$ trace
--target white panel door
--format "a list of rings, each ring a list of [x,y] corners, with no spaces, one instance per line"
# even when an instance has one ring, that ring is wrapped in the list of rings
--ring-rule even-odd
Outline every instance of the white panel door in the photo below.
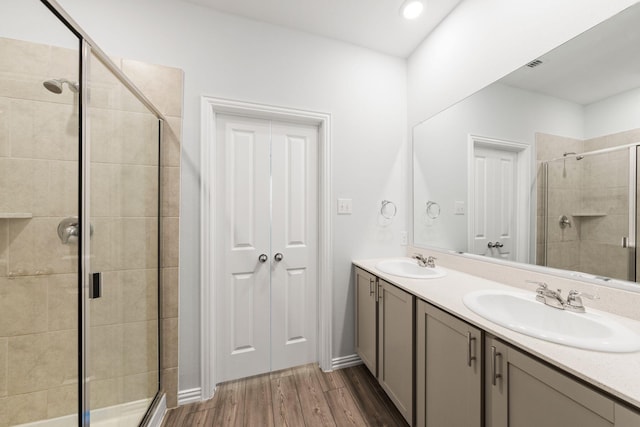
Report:
[[[473,212],[474,216],[472,220],[473,246],[472,251],[477,254],[506,259],[515,260],[515,254],[517,214],[516,198],[517,178],[517,153],[510,151],[493,149],[475,146],[473,164]]]
[[[216,286],[218,334],[217,381],[224,381],[240,378],[316,361],[316,322],[317,190],[317,127],[283,124],[266,120],[219,115],[216,122],[218,147],[218,173],[216,185],[221,212],[215,224],[225,237],[223,243],[218,242],[220,256],[224,256],[224,262],[217,262],[219,282]]]
[[[224,236],[223,250],[218,256],[224,257],[224,262],[220,263],[222,282],[216,285],[219,311],[218,346],[220,350],[219,371],[222,380],[258,374],[270,370],[270,339],[269,335],[270,311],[270,263],[259,261],[260,255],[270,256],[269,206],[270,202],[270,122],[230,116],[220,116],[217,121],[218,158],[219,172],[217,186],[224,208],[218,217],[221,221],[219,229]]]
[[[317,245],[317,128],[310,126],[292,125],[273,122],[272,127],[272,245],[273,263],[271,276],[272,284],[272,371],[316,361],[316,350],[317,274],[316,269]]]

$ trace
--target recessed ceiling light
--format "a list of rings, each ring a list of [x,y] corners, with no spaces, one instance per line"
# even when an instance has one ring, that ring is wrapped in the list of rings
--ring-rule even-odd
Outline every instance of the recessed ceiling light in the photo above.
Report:
[[[401,10],[402,16],[406,19],[411,20],[417,18],[423,12],[424,6],[422,2],[418,0],[407,0],[402,6]]]

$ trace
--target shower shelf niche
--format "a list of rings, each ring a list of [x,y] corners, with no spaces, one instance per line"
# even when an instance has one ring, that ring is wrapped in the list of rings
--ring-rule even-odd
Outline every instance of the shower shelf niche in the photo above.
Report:
[[[10,213],[0,212],[0,219],[29,219],[33,217],[34,216],[30,213]]]
[[[574,217],[599,217],[606,216],[607,214],[603,212],[580,212],[576,213],[572,213],[571,215]]]

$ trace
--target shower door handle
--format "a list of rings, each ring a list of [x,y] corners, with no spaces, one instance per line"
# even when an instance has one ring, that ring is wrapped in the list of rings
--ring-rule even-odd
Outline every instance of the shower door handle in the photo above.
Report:
[[[89,290],[89,298],[92,299],[100,298],[102,295],[102,275],[101,271],[96,273],[92,273],[90,277]]]
[[[631,241],[630,241],[629,237],[622,237],[622,239],[621,244],[622,248],[635,248],[635,244]]]

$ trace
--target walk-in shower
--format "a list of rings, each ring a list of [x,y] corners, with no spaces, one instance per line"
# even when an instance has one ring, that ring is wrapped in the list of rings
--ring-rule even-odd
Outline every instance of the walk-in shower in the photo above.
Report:
[[[0,14],[3,18],[0,41],[0,426],[139,426],[160,395],[159,274],[160,261],[160,146],[163,116],[54,1],[24,0],[0,2]]]
[[[638,281],[636,273],[637,209],[637,184],[638,144],[627,144],[582,153],[568,152],[561,157],[543,162],[544,193],[543,198],[543,221],[537,224],[542,230],[543,253],[539,264],[551,267],[582,272],[605,278]]]

